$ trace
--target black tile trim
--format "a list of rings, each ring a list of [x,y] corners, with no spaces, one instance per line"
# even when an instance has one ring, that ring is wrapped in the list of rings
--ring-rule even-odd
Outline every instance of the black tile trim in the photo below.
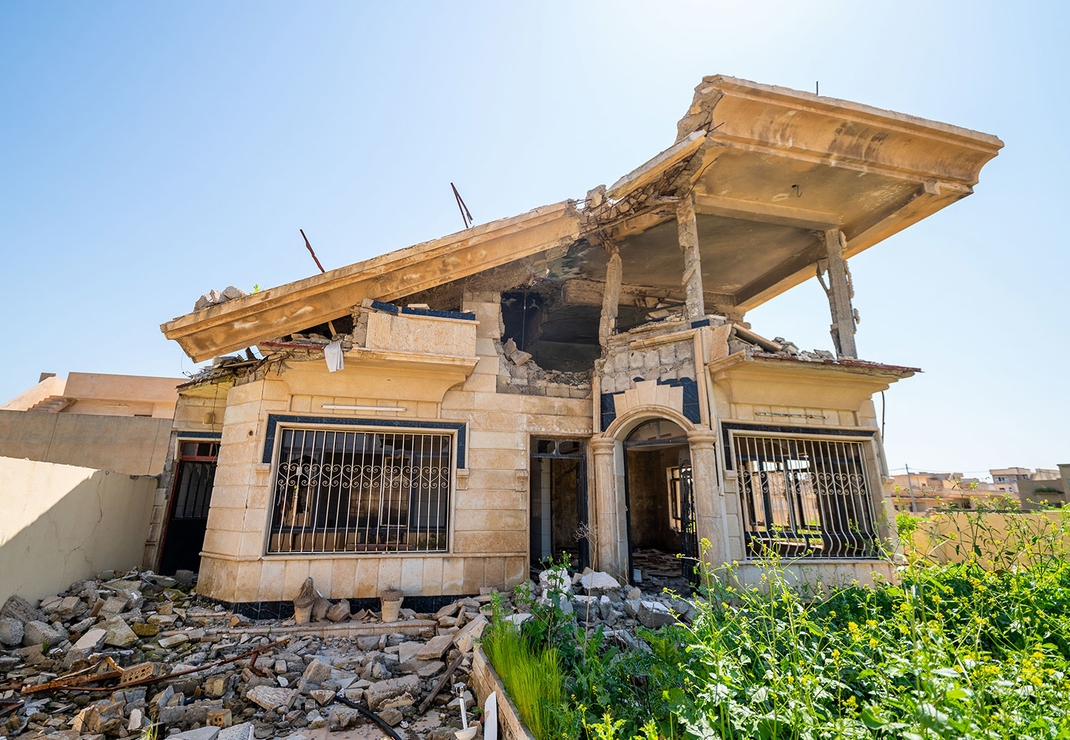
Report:
[[[445,311],[430,309],[421,309],[406,307],[400,307],[396,305],[379,301],[372,301],[371,306],[378,310],[398,315],[406,315],[423,316],[464,320],[475,321],[475,313],[463,312]]]

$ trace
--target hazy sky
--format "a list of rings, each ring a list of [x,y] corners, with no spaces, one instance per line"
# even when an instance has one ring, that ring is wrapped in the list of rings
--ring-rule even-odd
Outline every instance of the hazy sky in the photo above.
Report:
[[[212,288],[274,286],[317,273],[297,230],[303,227],[328,270],[455,231],[462,225],[448,183],[456,182],[479,224],[568,198],[613,181],[671,144],[702,75],[723,74],[811,91],[819,79],[821,93],[997,134],[1007,146],[982,172],[975,194],[851,260],[862,321],[857,341],[862,358],[925,369],[888,391],[886,445],[892,467],[971,472],[1012,465],[1051,467],[1070,460],[1070,363],[1067,208],[1070,5],[1065,3],[947,2],[624,2],[527,3],[23,2],[0,2],[0,319],[3,338],[0,403],[34,384],[40,372],[101,372],[179,376],[195,368],[158,325],[191,310],[198,296]],[[828,305],[813,279],[748,315],[756,332],[789,338],[803,348],[830,348]]]

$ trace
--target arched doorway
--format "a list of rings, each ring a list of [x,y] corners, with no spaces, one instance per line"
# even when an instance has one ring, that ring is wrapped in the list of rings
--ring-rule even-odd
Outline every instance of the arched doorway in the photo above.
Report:
[[[623,442],[628,543],[628,573],[632,582],[659,587],[682,588],[681,578],[690,578],[698,554],[690,446],[686,431],[673,421],[661,418],[642,423],[630,432]]]

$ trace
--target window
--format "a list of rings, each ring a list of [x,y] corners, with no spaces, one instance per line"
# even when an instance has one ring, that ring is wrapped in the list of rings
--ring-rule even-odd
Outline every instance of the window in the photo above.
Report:
[[[731,437],[734,468],[738,473],[747,553],[756,556],[773,553],[788,557],[855,558],[877,556],[876,521],[864,456],[864,442],[812,437],[779,437],[736,433]]]
[[[452,434],[370,430],[356,431],[304,428],[280,428],[268,553],[306,553],[446,551],[447,545],[454,444]]]

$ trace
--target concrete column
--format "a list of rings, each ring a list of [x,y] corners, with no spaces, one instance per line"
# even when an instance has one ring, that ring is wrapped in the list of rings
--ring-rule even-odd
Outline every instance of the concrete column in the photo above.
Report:
[[[622,276],[622,262],[617,247],[611,244],[607,244],[607,248],[610,253],[606,274],[602,308],[599,327],[599,341],[604,353],[607,347],[609,338],[616,329],[616,324]]]
[[[846,263],[843,253],[846,243],[844,236],[838,228],[824,231],[828,263],[829,286],[826,290],[830,305],[832,320],[830,331],[836,350],[838,358],[857,358],[855,339],[855,319],[851,299],[853,295]]]
[[[595,489],[593,499],[595,504],[592,519],[596,524],[591,545],[593,565],[595,569],[615,574],[622,574],[626,569],[627,560],[621,561],[619,543],[622,535],[619,525],[619,502],[622,497],[617,490],[617,480],[615,458],[616,442],[613,438],[595,437],[590,445],[594,459]]]
[[[706,561],[715,568],[731,560],[723,488],[717,484],[716,433],[708,429],[697,429],[688,432],[688,442],[690,447],[695,503],[695,514],[698,538],[710,541],[710,547],[705,554]]]
[[[685,292],[685,308],[686,318],[690,321],[695,321],[705,316],[705,312],[697,225],[692,194],[688,194],[677,202],[678,241],[684,258],[684,271],[682,281]]]

